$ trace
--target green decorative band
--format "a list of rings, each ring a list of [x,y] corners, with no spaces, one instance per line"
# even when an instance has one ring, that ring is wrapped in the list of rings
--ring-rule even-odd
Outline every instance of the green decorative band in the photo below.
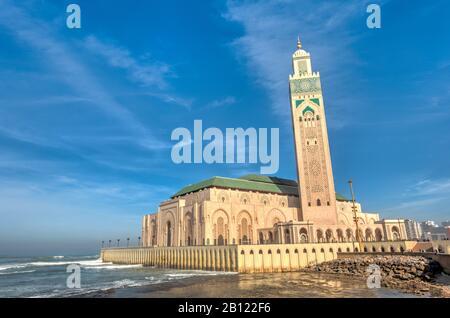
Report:
[[[320,93],[321,91],[321,87],[320,78],[316,77],[312,77],[314,78],[308,78],[292,80],[290,81],[291,93],[295,94],[310,93]]]
[[[296,108],[298,108],[304,101],[305,100],[296,100]]]
[[[320,100],[318,98],[314,98],[312,99],[310,100],[319,106],[320,106]]]
[[[309,106],[308,106],[303,110],[302,114],[305,115],[306,112],[312,112],[313,114],[315,113],[313,109]]]

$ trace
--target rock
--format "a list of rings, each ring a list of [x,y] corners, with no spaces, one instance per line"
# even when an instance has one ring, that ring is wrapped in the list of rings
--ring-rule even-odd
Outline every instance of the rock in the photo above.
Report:
[[[362,256],[358,258],[344,258],[311,266],[305,270],[332,273],[367,277],[369,273],[367,271],[368,265],[375,264],[380,267],[382,280],[381,279],[382,286],[402,290],[406,292],[423,295],[424,294],[443,295],[443,297],[450,297],[450,288],[432,284],[434,277],[443,271],[438,262],[421,257],[400,255],[384,256],[377,255],[375,256]]]

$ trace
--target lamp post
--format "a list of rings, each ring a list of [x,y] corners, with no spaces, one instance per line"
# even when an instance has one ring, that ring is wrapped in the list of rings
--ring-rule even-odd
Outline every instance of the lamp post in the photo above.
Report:
[[[129,245],[130,238],[127,238],[127,247],[128,249]]]
[[[358,242],[359,248],[359,252],[361,252],[361,239],[359,229],[359,224],[358,220],[356,204],[355,197],[353,189],[353,183],[351,178],[349,181],[348,181],[352,197],[352,209],[354,217],[353,218],[355,223],[356,231],[356,239]]]

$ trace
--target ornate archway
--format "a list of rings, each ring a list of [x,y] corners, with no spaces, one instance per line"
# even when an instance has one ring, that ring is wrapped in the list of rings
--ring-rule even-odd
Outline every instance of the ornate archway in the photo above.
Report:
[[[229,240],[228,236],[228,232],[229,218],[227,213],[223,210],[218,210],[216,211],[215,211],[212,218],[213,222],[213,229],[214,245],[227,245]]]
[[[253,234],[252,227],[253,221],[251,216],[247,211],[243,211],[238,214],[237,219],[237,232],[239,243],[240,244],[251,244],[252,242],[252,238]]]
[[[301,228],[299,233],[300,237],[300,242],[303,243],[308,243],[309,239],[308,241],[308,233],[306,228]]]
[[[382,241],[383,239],[383,237],[381,229],[377,228],[376,230],[375,228],[375,237],[376,241]]]

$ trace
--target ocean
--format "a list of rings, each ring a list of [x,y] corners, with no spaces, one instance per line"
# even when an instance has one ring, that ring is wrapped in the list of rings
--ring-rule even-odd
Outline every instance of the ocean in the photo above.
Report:
[[[162,269],[137,265],[115,265],[111,263],[102,263],[98,255],[86,256],[16,257],[0,257],[0,298],[23,297],[31,298],[88,297],[213,297],[231,298],[236,297],[262,298],[269,297],[412,297],[398,291],[383,288],[379,289],[368,289],[365,280],[330,274],[301,272],[289,273],[254,274],[244,274],[202,271],[183,271],[172,269]],[[67,273],[67,267],[72,264],[78,264],[80,271],[80,288],[68,288],[67,279],[72,272]]]
[[[0,297],[79,297],[89,297],[90,294],[98,296],[116,289],[138,287],[165,283],[196,276],[206,276],[221,275],[221,273],[200,271],[180,271],[165,269],[159,269],[137,265],[115,265],[111,263],[102,263],[97,254],[93,256],[61,256],[21,258],[0,257]],[[67,288],[67,279],[72,272],[67,273],[67,267],[72,264],[80,264],[80,288]]]

